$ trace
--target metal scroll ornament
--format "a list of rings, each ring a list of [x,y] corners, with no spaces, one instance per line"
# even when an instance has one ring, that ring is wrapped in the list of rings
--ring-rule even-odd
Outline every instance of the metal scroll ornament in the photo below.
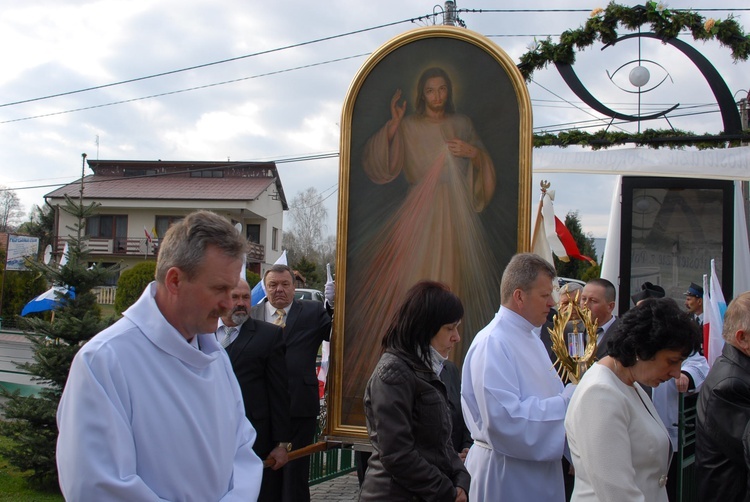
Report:
[[[553,327],[549,328],[550,337],[552,342],[552,349],[557,358],[554,365],[563,382],[578,383],[587,369],[596,361],[597,343],[597,321],[592,320],[591,312],[588,308],[579,306],[578,298],[561,308],[553,318]]]

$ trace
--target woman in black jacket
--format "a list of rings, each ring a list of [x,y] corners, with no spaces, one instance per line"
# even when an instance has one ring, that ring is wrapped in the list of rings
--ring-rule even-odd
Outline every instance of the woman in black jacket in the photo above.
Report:
[[[438,376],[451,348],[460,338],[457,328],[463,315],[463,307],[459,299],[439,282],[422,281],[410,289],[382,341],[383,353],[367,385],[364,401],[368,432],[375,452],[370,458],[360,495],[360,501],[387,501],[414,500],[463,502],[467,500],[470,477],[451,442],[451,418],[446,395],[446,387]]]

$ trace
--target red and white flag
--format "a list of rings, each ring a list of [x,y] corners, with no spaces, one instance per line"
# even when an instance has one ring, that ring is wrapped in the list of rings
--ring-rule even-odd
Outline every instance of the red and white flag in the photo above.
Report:
[[[317,376],[319,383],[319,398],[323,399],[325,391],[325,388],[329,366],[330,352],[330,343],[327,341],[323,341],[321,349],[321,365],[318,367]],[[332,282],[333,280],[330,263],[326,264],[327,278],[327,283]]]
[[[557,256],[561,261],[568,262],[571,258],[588,261],[593,265],[597,263],[593,259],[581,254],[572,235],[562,221],[555,216],[553,204],[555,192],[542,187],[542,194],[538,210],[532,241],[532,252],[546,259],[551,264],[555,264],[551,255]]]
[[[145,226],[143,228],[148,243],[152,243],[153,239],[153,237],[149,232]]]
[[[711,266],[710,283],[707,276],[704,274],[704,289],[703,304],[704,312],[703,317],[704,353],[710,368],[723,351],[724,340],[722,335],[723,325],[723,320],[727,307],[715,268],[715,260],[711,259]],[[706,287],[710,285],[710,290]]]

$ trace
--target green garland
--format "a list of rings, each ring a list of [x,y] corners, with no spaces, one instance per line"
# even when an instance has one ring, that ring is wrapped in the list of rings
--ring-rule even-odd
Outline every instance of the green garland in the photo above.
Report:
[[[674,38],[683,30],[689,30],[695,40],[717,40],[723,45],[731,49],[733,61],[746,61],[750,55],[750,36],[747,36],[731,14],[726,20],[705,19],[695,12],[670,10],[661,3],[649,0],[644,7],[628,7],[619,5],[612,2],[604,9],[600,8],[594,9],[584,26],[576,30],[567,30],[561,34],[559,44],[554,44],[549,37],[545,40],[536,41],[529,51],[520,57],[519,69],[526,80],[530,80],[535,70],[545,68],[549,63],[558,62],[571,64],[575,63],[575,49],[584,49],[592,45],[597,40],[606,45],[615,42],[619,36],[616,30],[619,25],[633,31],[649,23],[651,30],[663,40]]]
[[[575,63],[575,49],[582,50],[594,44],[598,40],[605,45],[614,43],[619,37],[617,30],[618,25],[634,31],[645,25],[650,25],[651,31],[663,40],[677,37],[683,30],[689,30],[695,40],[714,40],[731,49],[733,61],[746,61],[750,56],[750,39],[731,15],[725,20],[705,19],[694,11],[668,10],[662,2],[648,1],[645,6],[629,7],[611,3],[604,9],[600,8],[594,9],[584,26],[576,30],[567,30],[561,34],[559,43],[554,44],[549,37],[541,41],[536,40],[528,52],[520,57],[519,69],[526,80],[530,81],[535,70],[545,68],[548,64],[557,62],[571,64]],[[554,134],[544,133],[534,135],[534,147],[551,145],[564,146],[577,144],[599,149],[618,144],[631,143],[658,148],[664,146],[671,148],[682,148],[686,146],[694,146],[700,148],[723,148],[728,145],[737,146],[740,140],[728,140],[722,134],[697,136],[693,133],[679,130],[658,130],[648,129],[640,133],[608,132],[603,130],[592,133],[574,130]],[[750,141],[750,132],[744,131],[742,141]]]
[[[671,149],[679,149],[690,146],[702,149],[725,148],[729,146],[740,146],[741,141],[750,142],[750,130],[742,132],[742,139],[734,138],[729,140],[721,134],[717,135],[706,134],[698,136],[691,132],[687,131],[667,129],[647,129],[639,133],[630,133],[618,131],[607,131],[601,130],[592,133],[578,130],[563,131],[557,134],[547,133],[533,134],[533,146],[537,148],[545,146],[558,146],[565,147],[573,145],[588,146],[593,150],[597,150],[627,143],[633,143],[639,146],[646,146],[657,149],[661,147],[667,147]]]

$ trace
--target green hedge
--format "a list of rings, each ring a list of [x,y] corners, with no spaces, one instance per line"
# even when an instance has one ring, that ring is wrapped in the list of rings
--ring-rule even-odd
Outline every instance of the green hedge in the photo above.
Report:
[[[132,305],[140,296],[146,287],[155,277],[156,261],[144,261],[122,272],[118,281],[114,307],[117,314],[119,315]]]

